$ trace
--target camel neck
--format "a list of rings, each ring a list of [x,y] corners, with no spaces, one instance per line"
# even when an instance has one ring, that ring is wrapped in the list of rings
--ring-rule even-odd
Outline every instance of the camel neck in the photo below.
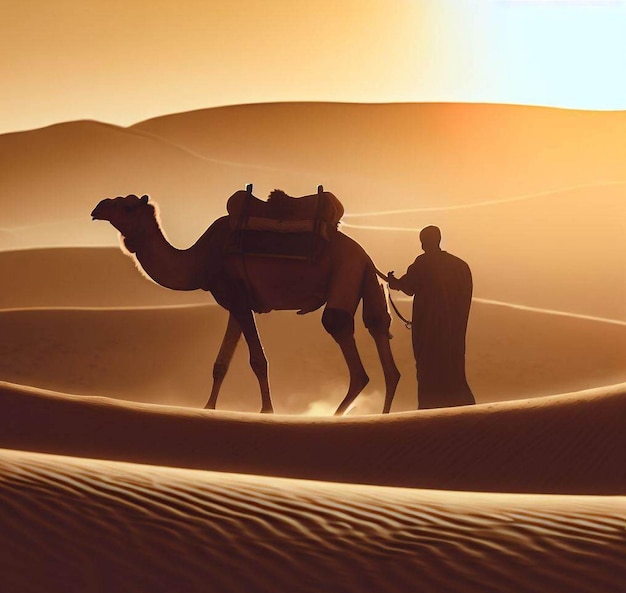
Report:
[[[198,280],[197,267],[194,263],[194,257],[191,249],[181,250],[171,245],[161,230],[155,218],[150,223],[144,224],[132,238],[126,240],[129,250],[133,251],[138,263],[148,277],[158,284],[167,288],[175,290],[194,290],[200,288],[201,284]]]

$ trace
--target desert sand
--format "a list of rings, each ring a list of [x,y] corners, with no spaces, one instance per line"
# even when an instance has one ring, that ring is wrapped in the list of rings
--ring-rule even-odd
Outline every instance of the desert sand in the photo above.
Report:
[[[85,120],[0,136],[0,277],[0,593],[248,592],[618,593],[626,581],[626,472],[626,315],[625,150],[626,112],[593,112],[504,105],[417,104],[373,105],[288,103],[226,107],[166,116],[125,128]],[[357,313],[356,339],[371,381],[344,418],[330,416],[346,391],[347,375],[337,346],[321,327],[319,311],[301,318],[289,311],[257,316],[268,359],[277,415],[259,415],[260,398],[243,343],[237,350],[215,411],[202,410],[210,390],[212,368],[227,318],[206,292],[171,292],[146,280],[120,250],[112,227],[91,222],[89,213],[103,197],[145,192],[160,205],[162,225],[175,247],[188,247],[225,208],[227,197],[251,181],[259,198],[278,186],[292,195],[310,194],[321,183],[341,199],[347,209],[341,229],[364,245],[380,270],[402,273],[419,252],[418,230],[429,223],[443,228],[444,248],[468,261],[474,274],[474,299],[467,337],[467,374],[479,405],[463,408],[416,411],[416,384],[410,334],[395,318],[392,345],[402,377],[391,414],[382,416],[383,381],[373,344]],[[394,295],[406,315],[411,304]]]
[[[210,591],[214,592],[257,591],[347,592],[356,591],[517,591],[567,591],[578,592],[619,591],[623,578],[625,497],[523,495],[462,493],[325,483],[165,468],[2,450],[0,454],[0,487],[7,512],[0,517],[3,590],[8,593],[90,591]]]

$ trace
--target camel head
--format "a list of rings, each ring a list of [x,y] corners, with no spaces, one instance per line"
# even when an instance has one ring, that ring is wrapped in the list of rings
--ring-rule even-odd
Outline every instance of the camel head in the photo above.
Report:
[[[140,198],[132,194],[124,197],[106,198],[100,202],[91,213],[92,220],[106,220],[120,232],[123,238],[126,248],[133,254],[136,250],[133,245],[141,234],[142,229],[145,228],[146,221],[154,221],[155,215],[154,206],[148,202],[148,196],[144,195]]]

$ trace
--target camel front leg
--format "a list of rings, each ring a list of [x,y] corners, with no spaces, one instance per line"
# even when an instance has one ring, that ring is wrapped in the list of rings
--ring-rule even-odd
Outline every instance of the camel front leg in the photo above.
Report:
[[[257,327],[251,310],[244,311],[233,313],[243,333],[245,339],[248,345],[250,357],[250,365],[258,380],[261,392],[262,406],[261,413],[273,413],[273,408],[271,399],[268,375],[268,363],[258,333]]]
[[[356,346],[354,335],[354,317],[346,311],[338,309],[327,308],[322,317],[323,325],[340,347],[348,368],[350,377],[348,392],[336,410],[335,415],[343,415],[357,396],[361,393],[369,381]]]
[[[211,393],[205,409],[215,409],[218,396],[224,379],[226,375],[242,332],[240,325],[232,314],[230,313],[224,337],[213,368],[213,383]]]

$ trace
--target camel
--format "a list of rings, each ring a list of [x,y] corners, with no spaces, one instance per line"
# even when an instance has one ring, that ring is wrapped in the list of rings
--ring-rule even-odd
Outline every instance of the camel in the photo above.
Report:
[[[171,245],[162,230],[157,205],[146,194],[140,197],[133,194],[101,200],[92,213],[92,220],[106,220],[119,231],[122,247],[126,254],[134,258],[138,268],[157,284],[173,290],[205,290],[211,293],[218,304],[229,312],[226,330],[213,369],[213,384],[205,409],[215,409],[219,392],[242,333],[249,349],[249,363],[259,383],[263,413],[273,412],[268,375],[268,364],[255,322],[255,314],[275,310],[295,310],[301,315],[325,306],[321,320],[324,328],[339,345],[349,371],[349,386],[346,394],[336,410],[335,415],[343,415],[369,382],[354,339],[354,316],[361,300],[363,321],[374,340],[383,369],[386,391],[382,413],[389,413],[400,376],[391,351],[389,330],[391,321],[383,288],[378,282],[373,261],[358,243],[334,226],[317,258],[296,259],[287,257],[249,256],[226,248],[234,233],[231,219],[227,216],[216,219],[194,244],[186,249],[179,249]],[[294,203],[302,198],[289,198]]]

